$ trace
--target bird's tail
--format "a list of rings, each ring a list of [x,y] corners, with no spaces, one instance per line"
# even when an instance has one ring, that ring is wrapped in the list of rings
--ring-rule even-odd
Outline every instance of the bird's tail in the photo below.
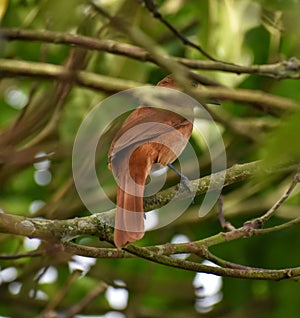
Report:
[[[128,243],[134,242],[140,239],[144,236],[144,217],[143,200],[144,188],[146,177],[143,172],[141,177],[140,175],[140,180],[133,180],[130,176],[126,174],[119,179],[118,181],[117,206],[115,222],[114,241],[116,246],[119,248],[125,247]]]

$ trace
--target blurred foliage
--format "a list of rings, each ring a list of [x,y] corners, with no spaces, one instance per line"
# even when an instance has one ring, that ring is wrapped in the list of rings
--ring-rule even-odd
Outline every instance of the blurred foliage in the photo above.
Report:
[[[56,317],[63,317],[102,282],[119,289],[126,288],[129,292],[128,304],[123,308],[113,307],[105,291],[90,301],[81,314],[99,317],[113,311],[119,311],[122,316],[112,315],[108,317],[261,317],[268,318],[299,317],[299,282],[285,281],[281,282],[251,281],[223,278],[222,300],[214,306],[195,309],[196,291],[192,285],[195,273],[166,267],[138,259],[99,259],[82,276],[69,269],[70,260],[63,256],[46,242],[41,242],[40,248],[50,250],[47,257],[29,257],[16,260],[0,260],[0,316],[15,317],[38,317],[44,309],[53,307],[58,313]],[[78,129],[87,112],[108,96],[107,92],[63,84],[67,96],[54,81],[15,77],[7,78],[0,75],[0,189],[0,206],[5,212],[29,216],[64,219],[88,214],[77,194],[72,181],[72,145]],[[176,0],[161,0],[156,2],[163,16],[186,36],[217,58],[238,64],[269,63],[294,56],[300,56],[299,27],[300,1],[248,0],[212,0],[198,1]],[[92,37],[130,43],[126,35],[114,29],[108,21],[93,12],[86,0],[61,1],[57,0],[0,0],[1,28],[43,29],[86,35]],[[273,129],[261,127],[256,142],[223,129],[229,165],[263,158],[267,165],[290,160],[298,161],[300,156],[298,137],[300,132],[300,112],[279,118],[269,115],[248,105],[242,105],[228,101],[222,103],[222,109],[235,119],[271,122]],[[155,83],[164,76],[164,71],[155,65],[103,52],[84,52],[68,46],[26,41],[5,41],[0,42],[0,57],[65,65],[72,53],[83,57],[75,66],[95,73],[147,83]],[[270,268],[299,266],[300,257],[297,248],[300,237],[298,228],[291,229],[215,247],[211,250],[224,259],[251,266]],[[291,176],[287,173],[236,184],[224,189],[224,212],[236,227],[252,217],[259,215],[271,207],[287,188]],[[171,55],[203,60],[200,53],[184,45],[137,1],[115,0],[98,1],[109,13],[119,15],[133,26],[140,28]],[[201,200],[200,196],[185,214],[168,227],[147,233],[144,239],[137,244],[148,245],[169,242],[177,234],[184,234],[191,240],[201,239],[221,231],[214,210],[203,220],[194,211]],[[300,101],[299,80],[283,80],[218,72],[198,71],[203,74],[229,87],[238,87],[264,91]],[[0,234],[0,254],[14,254],[27,252],[37,247],[28,245],[28,241],[22,237]],[[299,187],[270,223],[274,225],[299,215]],[[107,144],[100,155],[102,160],[97,168],[109,196],[115,198],[116,187],[112,176],[106,165]],[[35,156],[40,153],[49,154],[50,166],[40,168],[34,165]],[[194,137],[192,141],[199,151],[199,159],[204,171],[208,171],[207,157]],[[40,271],[51,266],[56,270],[57,277],[45,283]],[[92,238],[79,238],[82,245],[102,246],[102,242]],[[37,175],[46,171],[52,177],[46,184],[39,184]],[[16,268],[17,276],[7,274],[6,268]],[[34,204],[39,200],[43,202],[38,210]],[[249,127],[248,134],[258,131]],[[118,286],[118,280],[124,281],[124,286]],[[40,138],[47,127],[47,134]],[[62,296],[56,304],[58,295]]]

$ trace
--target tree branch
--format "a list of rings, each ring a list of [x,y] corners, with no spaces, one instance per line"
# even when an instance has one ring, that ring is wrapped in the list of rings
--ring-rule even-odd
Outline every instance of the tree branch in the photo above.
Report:
[[[25,217],[12,214],[0,213],[0,233],[12,234],[26,236],[32,238],[37,238],[65,242],[69,241],[76,237],[83,235],[93,235],[109,242],[113,241],[111,228],[106,224],[112,224],[114,217],[114,210],[106,212],[98,213],[85,217],[63,220],[49,220]],[[210,191],[218,190],[223,181],[225,186],[241,181],[254,176],[260,173],[265,174],[270,173],[274,173],[275,169],[266,169],[262,168],[260,162],[257,161],[234,166],[226,170],[225,179],[223,172],[219,172],[212,175],[203,177],[198,180],[192,180],[189,185],[190,189],[195,190],[197,195]],[[153,196],[145,198],[145,210],[147,211],[159,208],[166,204],[177,194],[179,199],[185,198],[191,194],[185,189],[178,195],[178,185],[171,188],[164,190]],[[241,236],[241,231],[236,230],[235,235]],[[201,241],[201,244],[208,246],[208,242]],[[219,237],[214,244],[223,238]],[[288,167],[284,169],[293,169],[293,167]]]
[[[244,180],[248,178],[256,175],[260,173],[267,174],[275,170],[273,169],[268,170],[261,167],[261,161],[255,161],[248,163],[235,165],[227,169],[225,175],[223,171],[221,171],[211,175],[202,177],[202,178],[195,180],[191,180],[188,185],[192,192],[194,192],[198,195],[205,193],[209,190],[211,191],[220,190],[220,184],[224,181],[224,187]],[[144,205],[145,211],[153,210],[161,207],[168,203],[176,194],[179,199],[188,197],[191,193],[185,189],[180,193],[178,193],[178,185],[174,186],[169,188],[161,191],[154,195],[144,199]],[[215,180],[212,184],[211,180]]]
[[[37,78],[51,79],[69,81],[73,81],[79,85],[93,89],[102,90],[108,92],[117,92],[131,88],[141,86],[141,83],[128,80],[124,80],[83,71],[76,71],[68,70],[61,66],[46,63],[32,62],[28,62],[16,60],[4,59],[0,59],[0,77],[27,76]]]
[[[198,94],[203,98],[209,99],[228,100],[233,101],[239,103],[246,103],[252,105],[256,108],[261,110],[267,113],[278,116],[285,112],[296,110],[300,110],[300,105],[297,101],[265,92],[257,90],[251,90],[239,88],[231,89],[223,87],[206,87],[202,89],[197,89],[196,92]]]
[[[228,232],[221,232],[212,236],[197,241],[186,243],[174,243],[172,244],[168,243],[160,245],[151,246],[147,246],[147,249],[158,254],[168,256],[176,254],[183,254],[190,253],[214,261],[208,253],[208,248],[217,245],[235,240],[253,236],[269,234],[287,229],[291,227],[300,225],[300,217],[283,224],[264,229],[252,229],[250,232],[248,227],[243,226],[237,229],[234,229]],[[106,248],[100,248],[82,245],[69,242],[64,242],[63,245],[65,251],[69,253],[87,257],[100,258],[130,258],[137,257],[124,249]]]
[[[117,92],[131,88],[142,86],[144,84],[132,81],[119,79],[113,77],[105,76],[85,71],[76,71],[68,70],[62,66],[45,63],[33,62],[5,59],[0,59],[0,77],[25,76],[37,78],[51,79],[69,81],[73,81],[79,85],[92,89],[100,90],[112,93]],[[241,103],[247,103],[255,106],[269,113],[276,114],[280,114],[283,112],[299,109],[300,105],[296,101],[286,98],[269,94],[264,92],[242,89],[231,89],[219,87],[207,87],[204,89],[199,89],[195,90],[195,96],[202,100],[214,98],[221,100],[232,100]]]
[[[150,62],[156,64],[156,59],[146,50],[138,46],[133,45],[110,40],[101,40],[81,35],[70,34],[45,30],[30,30],[14,28],[0,28],[0,38],[10,41],[17,40],[46,42],[48,43],[74,45],[91,50],[102,51],[123,56],[144,62]],[[220,71],[241,74],[247,74],[256,75],[280,79],[284,79],[288,78],[293,79],[300,79],[300,62],[297,58],[293,57],[287,60],[283,60],[279,62],[270,64],[254,65],[246,66],[233,64],[229,64],[217,61],[206,61],[175,57],[171,57],[172,60],[192,69],[198,69],[212,71]]]
[[[101,214],[78,219],[63,221],[35,220],[23,217],[7,215],[1,212],[0,217],[0,228],[4,223],[11,228],[13,226],[12,222],[18,222],[14,224],[16,231],[22,230],[18,234],[30,236],[39,234],[44,238],[60,239],[64,247],[65,252],[72,253],[84,256],[102,258],[127,258],[133,255],[147,259],[153,262],[173,267],[187,270],[237,278],[252,279],[277,280],[295,278],[300,276],[300,267],[290,268],[286,269],[272,270],[257,268],[237,264],[223,260],[215,256],[208,251],[208,247],[218,244],[242,238],[249,237],[253,235],[264,234],[277,230],[281,230],[290,226],[300,224],[300,217],[283,225],[267,229],[251,229],[245,224],[239,228],[226,233],[222,232],[210,237],[194,242],[175,244],[168,244],[150,247],[138,247],[131,245],[124,249],[98,248],[78,245],[67,241],[70,237],[71,231],[74,235],[84,230],[82,234],[91,234],[98,226],[92,223],[92,218],[100,218]],[[201,257],[211,260],[224,267],[219,267],[209,266],[190,261],[170,257],[170,255],[179,253],[192,253]],[[34,234],[33,228],[34,224],[40,232],[43,224],[48,226],[49,233],[41,235],[41,232]],[[110,231],[104,236],[109,240],[113,239]],[[55,230],[61,227],[59,231]],[[70,233],[66,234],[67,230]],[[64,237],[61,236],[64,232]]]
[[[125,250],[135,255],[156,263],[162,264],[168,266],[178,268],[195,272],[201,272],[210,274],[214,274],[220,276],[224,276],[236,278],[251,279],[273,280],[277,280],[294,278],[300,276],[300,267],[290,269],[273,270],[248,268],[246,269],[238,269],[226,268],[211,266],[206,265],[167,256],[155,253],[150,250],[146,248],[129,245]]]

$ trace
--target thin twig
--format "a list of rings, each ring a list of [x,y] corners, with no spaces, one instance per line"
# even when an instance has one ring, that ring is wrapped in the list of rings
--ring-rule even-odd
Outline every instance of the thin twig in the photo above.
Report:
[[[68,276],[67,280],[64,284],[57,292],[55,296],[47,305],[37,318],[46,318],[50,317],[50,313],[54,312],[54,311],[63,300],[75,281],[77,280],[80,275],[80,271],[75,271],[70,275]]]
[[[280,207],[288,198],[296,186],[300,181],[300,173],[298,172],[297,172],[292,181],[290,185],[286,191],[274,205],[263,215],[250,221],[246,222],[244,226],[248,227],[247,226],[255,228],[259,228],[263,226],[275,213]]]
[[[235,230],[235,228],[230,222],[226,221],[223,212],[223,198],[222,194],[221,194],[218,199],[218,217],[221,225],[224,230],[229,230],[227,231]]]
[[[152,13],[153,17],[157,19],[167,27],[178,39],[182,41],[183,44],[191,47],[197,50],[203,55],[207,58],[213,61],[219,61],[213,57],[209,54],[199,45],[191,41],[187,38],[170,23],[167,21],[159,11],[156,4],[154,0],[139,0],[139,2],[143,3],[150,13]]]
[[[45,255],[45,251],[35,251],[33,252],[26,253],[14,254],[10,254],[12,255],[6,254],[0,254],[0,259],[3,260],[13,260],[30,257],[39,257]]]
[[[108,285],[104,282],[100,282],[98,286],[93,289],[79,302],[75,305],[70,308],[65,314],[64,316],[65,318],[69,318],[73,317],[83,311],[92,301],[94,299],[99,295],[101,294],[107,289]]]
[[[265,270],[267,269],[252,267],[243,265],[227,261],[221,258],[216,256],[207,249],[209,248],[203,248],[205,256],[205,259],[210,261],[219,266],[226,268],[238,269],[243,270]]]

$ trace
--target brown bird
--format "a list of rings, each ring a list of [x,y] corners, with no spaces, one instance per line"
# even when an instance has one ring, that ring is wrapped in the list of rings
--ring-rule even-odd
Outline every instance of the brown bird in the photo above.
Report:
[[[114,239],[115,245],[119,248],[125,247],[129,243],[136,241],[142,238],[144,234],[144,216],[143,201],[144,189],[147,177],[153,164],[158,163],[165,165],[172,164],[184,149],[191,135],[193,127],[193,119],[188,119],[170,110],[147,106],[138,106],[127,118],[113,140],[109,152],[109,164],[117,180],[118,185],[117,198],[117,205],[115,222]],[[159,82],[157,86],[172,88],[177,88],[176,82],[171,74]],[[183,107],[188,107],[185,105],[179,105]]]

